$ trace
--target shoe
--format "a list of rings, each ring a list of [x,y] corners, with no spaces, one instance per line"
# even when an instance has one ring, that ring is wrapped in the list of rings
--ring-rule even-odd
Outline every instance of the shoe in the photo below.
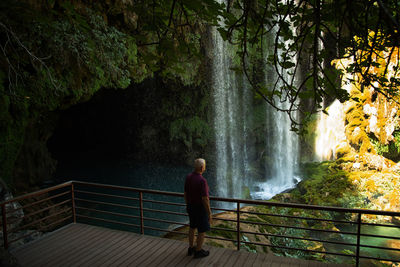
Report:
[[[189,247],[188,250],[187,256],[188,254],[188,256],[192,256],[195,251],[195,247]]]
[[[194,254],[194,258],[200,258],[204,257],[209,256],[209,251],[206,251],[202,249],[199,251],[195,251]]]

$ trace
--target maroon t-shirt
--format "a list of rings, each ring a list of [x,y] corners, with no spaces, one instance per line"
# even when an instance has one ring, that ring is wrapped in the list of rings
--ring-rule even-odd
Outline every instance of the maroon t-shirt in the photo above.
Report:
[[[188,174],[185,181],[185,187],[184,189],[186,193],[188,203],[191,204],[201,204],[202,202],[202,197],[207,196],[209,196],[209,188],[206,180],[202,175],[195,172]]]

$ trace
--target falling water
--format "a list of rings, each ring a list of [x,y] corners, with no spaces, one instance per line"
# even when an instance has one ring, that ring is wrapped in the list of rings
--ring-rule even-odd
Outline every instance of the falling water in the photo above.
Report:
[[[248,155],[249,151],[248,147],[250,143],[247,131],[252,119],[248,116],[251,110],[252,98],[251,91],[247,87],[244,81],[240,81],[233,71],[229,70],[230,60],[227,52],[229,48],[227,44],[223,41],[218,32],[214,29],[213,33],[213,48],[212,83],[213,93],[214,123],[216,147],[216,173],[218,189],[218,195],[228,197],[242,197],[243,187],[248,185]]]
[[[267,112],[266,121],[267,119],[266,152],[269,156],[268,161],[271,161],[272,156],[272,164],[265,164],[271,168],[265,172],[265,182],[257,183],[257,186],[260,190],[251,194],[253,198],[260,199],[270,199],[275,195],[286,190],[294,187],[301,179],[297,176],[296,177],[299,154],[299,142],[297,134],[291,131],[291,121],[287,114],[276,110],[272,106],[267,106],[266,110]],[[288,108],[289,103],[284,102],[279,104],[279,107],[283,109]]]
[[[326,109],[329,115],[322,113],[322,112],[318,114],[317,131],[317,136],[315,142],[315,152],[317,161],[330,160],[335,157],[336,147],[343,142],[346,141],[345,131],[344,106],[340,101],[336,100]]]
[[[231,63],[231,58],[229,54],[232,50],[229,44],[223,41],[218,32],[213,28],[211,36],[213,43],[211,87],[213,91],[213,110],[215,137],[215,156],[217,192],[219,196],[239,198],[248,197],[249,190],[252,198],[261,199],[267,199],[295,185],[299,149],[297,135],[290,131],[291,126],[289,117],[284,113],[276,111],[265,103],[257,104],[262,106],[265,118],[259,126],[264,129],[265,140],[255,145],[254,127],[257,116],[255,110],[254,96],[245,78],[230,69]],[[276,80],[275,72],[265,69],[266,76]],[[286,108],[289,103],[281,103],[282,108]],[[255,167],[260,170],[254,171]],[[259,173],[263,173],[261,178]]]
[[[258,190],[251,194],[253,198],[262,199],[270,199],[275,195],[286,190],[294,187],[300,180],[297,174],[299,155],[299,143],[298,136],[295,132],[291,131],[291,120],[287,113],[280,111],[269,105],[266,105],[266,145],[265,150],[267,155],[265,164],[268,168],[265,172],[265,181],[256,183]],[[265,77],[265,84],[270,87],[276,85],[280,86],[280,81],[277,82],[277,75],[274,69],[266,64]],[[282,101],[277,96],[274,101],[278,108],[285,110],[289,109],[290,105],[289,101]],[[291,113],[292,119],[297,120],[297,111]],[[284,73],[283,75],[288,75]]]

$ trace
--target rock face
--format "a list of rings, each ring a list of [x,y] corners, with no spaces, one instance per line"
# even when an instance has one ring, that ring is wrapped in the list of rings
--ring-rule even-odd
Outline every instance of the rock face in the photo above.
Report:
[[[11,202],[13,203],[6,204],[7,220],[7,228],[10,229],[16,228],[22,222],[24,215],[24,213],[22,209],[20,204],[17,202]],[[6,201],[13,198],[12,194],[8,189],[4,182],[0,179],[0,202]],[[3,233],[4,232],[0,232],[1,237],[2,239]],[[15,213],[11,211],[16,210]]]
[[[343,71],[342,87],[346,89],[349,94],[350,99],[343,104],[344,109],[337,112],[344,113],[345,119],[345,130],[346,140],[352,148],[353,152],[359,154],[361,158],[365,153],[377,154],[394,161],[400,161],[400,117],[398,99],[389,99],[379,92],[379,90],[372,86],[366,87],[363,84],[363,77],[351,72],[347,72],[346,67],[353,63],[352,59],[340,59],[334,61],[336,68]],[[364,163],[365,167],[375,170],[382,170],[390,166],[379,158],[368,155]],[[354,169],[362,169],[362,164],[357,164]],[[382,69],[373,68],[377,73],[381,73]],[[395,59],[393,64],[397,64],[397,59]],[[393,75],[388,72],[387,76]]]
[[[7,232],[11,230],[19,227],[23,221],[25,215],[21,205],[17,202],[13,202],[6,205],[7,219]],[[8,240],[14,240],[19,239],[19,240],[8,245],[10,248],[17,247],[23,244],[31,241],[41,236],[43,234],[35,230],[23,230],[8,234]],[[13,198],[12,193],[8,189],[4,182],[0,179],[0,202],[9,200]],[[1,262],[0,266],[16,266],[11,256],[6,253],[8,252],[3,252],[0,258]],[[0,231],[0,239],[3,240],[3,231]]]

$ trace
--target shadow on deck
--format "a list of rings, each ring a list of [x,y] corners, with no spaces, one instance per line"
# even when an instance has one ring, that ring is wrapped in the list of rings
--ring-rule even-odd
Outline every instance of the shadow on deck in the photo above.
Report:
[[[210,252],[210,256],[200,259],[195,259],[186,255],[188,246],[185,242],[115,230],[78,223],[69,225],[46,235],[41,238],[11,251],[21,266],[129,266],[267,266],[271,267],[314,266],[340,266],[335,264],[330,264],[312,261],[280,257],[269,254],[259,254],[214,247],[206,247]]]

